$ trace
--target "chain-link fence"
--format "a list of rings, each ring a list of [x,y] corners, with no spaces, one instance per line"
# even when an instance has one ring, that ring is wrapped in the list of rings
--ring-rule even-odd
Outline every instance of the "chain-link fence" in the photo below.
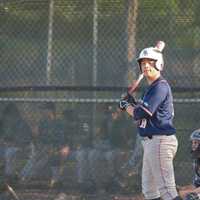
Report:
[[[198,9],[200,5],[198,0],[189,1],[185,0],[167,1],[149,0],[24,0],[0,0],[0,7],[0,123],[1,145],[1,177],[20,191],[20,198],[33,199],[54,199],[60,190],[64,191],[63,195],[69,194],[69,198],[81,198],[80,195],[70,196],[77,194],[116,194],[121,192],[115,182],[121,182],[119,175],[127,163],[132,163],[132,169],[124,170],[125,176],[125,189],[126,195],[141,192],[140,180],[141,152],[140,143],[137,137],[136,127],[130,118],[117,110],[117,104],[120,97],[132,80],[137,78],[139,71],[136,60],[139,51],[145,47],[154,45],[157,40],[163,40],[167,43],[164,51],[165,63],[165,69],[163,73],[170,83],[174,94],[175,114],[175,124],[179,141],[179,148],[175,161],[175,171],[177,184],[183,185],[191,182],[192,176],[189,136],[194,129],[199,128],[198,124],[200,101],[199,97],[200,81],[199,69],[200,57],[200,25]],[[145,83],[143,82],[136,96],[139,97]],[[58,198],[68,198],[61,196]]]

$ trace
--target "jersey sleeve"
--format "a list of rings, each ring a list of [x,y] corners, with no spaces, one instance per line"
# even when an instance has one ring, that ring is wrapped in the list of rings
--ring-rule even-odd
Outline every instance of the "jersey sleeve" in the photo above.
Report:
[[[155,112],[159,106],[164,100],[166,97],[168,93],[169,88],[167,84],[165,83],[161,83],[156,85],[148,91],[148,92],[144,97],[142,101],[135,107],[134,112],[134,118],[135,120],[139,120],[144,118],[148,118],[152,117]]]

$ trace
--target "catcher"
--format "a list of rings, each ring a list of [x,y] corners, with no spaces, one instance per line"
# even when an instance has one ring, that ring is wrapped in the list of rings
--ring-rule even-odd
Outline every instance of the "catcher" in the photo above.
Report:
[[[191,153],[193,160],[193,165],[194,173],[193,184],[189,186],[183,187],[180,188],[179,191],[180,196],[185,200],[200,200],[200,129],[196,129],[198,130],[193,131],[190,137],[191,143]]]

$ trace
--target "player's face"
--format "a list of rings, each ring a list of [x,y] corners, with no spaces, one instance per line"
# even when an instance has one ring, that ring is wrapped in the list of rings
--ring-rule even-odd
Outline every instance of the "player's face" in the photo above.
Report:
[[[192,151],[195,151],[199,145],[200,144],[200,140],[192,140]]]
[[[150,79],[156,77],[159,72],[159,71],[155,69],[155,61],[150,59],[145,58],[143,59],[142,59],[140,63],[141,69],[145,77],[150,78]]]

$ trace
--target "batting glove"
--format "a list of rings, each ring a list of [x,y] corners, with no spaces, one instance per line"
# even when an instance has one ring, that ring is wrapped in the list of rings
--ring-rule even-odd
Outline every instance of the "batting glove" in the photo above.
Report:
[[[136,99],[131,95],[132,94],[127,93],[127,102],[134,105],[137,105]]]
[[[120,100],[119,104],[119,108],[122,110],[126,110],[126,109],[130,104],[127,100],[121,99],[123,100]]]

